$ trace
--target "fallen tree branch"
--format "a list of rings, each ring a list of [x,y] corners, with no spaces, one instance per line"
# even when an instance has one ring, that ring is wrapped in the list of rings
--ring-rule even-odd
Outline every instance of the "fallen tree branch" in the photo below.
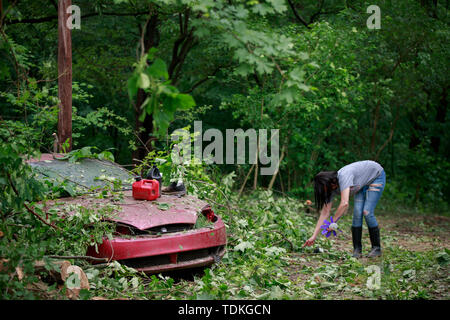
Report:
[[[268,188],[268,190],[271,190],[275,181],[276,177],[280,170],[280,166],[283,159],[285,155],[285,149],[286,145],[283,145],[281,153],[281,156],[278,162],[276,170],[271,179]]]
[[[198,180],[192,180],[192,182],[195,182],[202,183],[211,187],[216,188],[214,189],[220,191],[225,199],[226,203],[226,208],[228,209],[228,213],[230,217],[231,220],[233,220],[233,216],[232,209],[230,205],[230,201],[231,202],[222,190],[215,185],[208,183],[204,181]]]
[[[292,242],[288,239],[287,238],[282,232],[276,230],[272,230],[274,231],[282,236],[282,238],[290,244],[291,248],[291,250],[294,250],[294,246]]]
[[[53,224],[46,221],[41,217],[24,202],[25,203],[23,203],[28,212],[29,212],[32,214],[39,220],[45,224],[55,229],[60,230],[61,230],[60,228]],[[17,196],[19,196],[19,192],[18,192],[13,183],[10,175],[7,171],[6,174],[10,183],[11,187]]]
[[[253,164],[248,172],[240,189],[238,194],[238,198],[240,198],[244,188],[250,175],[253,170],[255,166],[255,164]]]
[[[229,204],[227,206],[223,204],[218,203],[215,201],[209,198],[204,198],[210,202],[218,206],[229,210],[233,210],[239,212],[239,211],[243,211],[251,214],[255,214],[253,211],[239,207],[233,206]]]
[[[89,260],[106,262],[109,260],[106,258],[100,258],[89,256],[65,256],[53,255],[49,255],[48,258],[57,259],[78,259]]]

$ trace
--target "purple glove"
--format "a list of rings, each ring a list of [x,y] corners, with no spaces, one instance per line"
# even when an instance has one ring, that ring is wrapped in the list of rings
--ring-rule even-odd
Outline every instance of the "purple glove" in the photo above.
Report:
[[[324,236],[325,234],[327,238],[332,234],[335,236],[337,236],[336,230],[327,231],[329,230],[326,230],[330,228],[330,225],[336,226],[336,224],[333,220],[333,217],[330,217],[330,221],[326,220],[324,220],[324,224],[320,227],[323,229],[322,233]],[[339,230],[337,230],[341,232],[343,231]]]

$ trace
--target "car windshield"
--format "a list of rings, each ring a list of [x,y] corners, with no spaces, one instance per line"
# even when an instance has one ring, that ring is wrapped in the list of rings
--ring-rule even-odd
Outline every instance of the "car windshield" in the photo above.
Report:
[[[93,159],[83,159],[78,162],[72,163],[66,160],[60,160],[55,159],[28,163],[38,175],[41,180],[48,180],[59,183],[64,182],[79,192],[84,192],[96,187],[103,187],[109,184],[120,181],[122,190],[129,190],[133,181],[133,175],[119,165],[108,161]]]

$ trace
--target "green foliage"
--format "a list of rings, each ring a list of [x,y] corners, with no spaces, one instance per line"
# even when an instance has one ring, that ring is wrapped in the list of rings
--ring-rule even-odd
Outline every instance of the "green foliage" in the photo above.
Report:
[[[152,115],[154,125],[157,135],[165,134],[169,126],[170,122],[174,120],[174,115],[177,110],[186,110],[195,106],[195,102],[191,95],[180,93],[176,87],[170,84],[170,82],[166,64],[163,60],[158,58],[153,61],[151,65],[147,66],[147,60],[153,60],[155,50],[151,50],[148,54],[145,54],[137,64],[134,73],[128,81],[128,91],[130,99],[133,101],[136,97],[138,90],[141,89],[148,93],[149,95],[139,108],[143,109],[139,119],[142,123],[147,115]]]
[[[67,153],[63,156],[58,158],[60,160],[67,160],[71,163],[74,163],[81,159],[88,158],[93,158],[101,160],[106,160],[114,162],[114,158],[113,154],[109,151],[105,150],[99,153],[92,152],[91,150],[94,150],[99,148],[93,147],[83,147],[83,148],[75,150],[73,150]]]
[[[150,135],[151,147],[160,148],[170,128],[185,127],[201,117],[205,126],[223,130],[240,126],[256,128],[279,128],[286,155],[280,165],[280,176],[293,179],[276,179],[274,188],[300,197],[311,197],[312,188],[307,184],[318,170],[336,169],[355,160],[374,159],[383,164],[389,178],[402,187],[411,205],[431,203],[445,207],[448,200],[446,193],[440,193],[448,187],[446,180],[435,174],[448,169],[448,114],[445,107],[447,99],[448,40],[447,9],[443,4],[411,0],[399,2],[383,1],[379,5],[382,12],[382,29],[370,30],[366,27],[368,1],[306,1],[292,4],[309,26],[301,24],[285,1],[197,1],[159,0],[150,3],[152,18],[157,17],[156,27],[148,15],[94,15],[84,20],[82,32],[74,31],[73,88],[74,113],[73,128],[74,147],[95,146],[102,150],[114,148],[114,158],[121,163],[130,163],[138,144],[147,143],[136,138],[143,130]],[[41,8],[25,0],[6,11],[4,34],[0,39],[0,53],[4,61],[0,83],[0,110],[5,121],[26,123],[24,130],[33,144],[47,151],[53,148],[52,133],[56,131],[57,107],[56,35],[48,32],[51,23],[7,23],[28,16],[44,17],[53,15],[52,8]],[[105,8],[83,0],[80,5],[83,12],[136,12],[148,10],[148,3],[140,2],[133,5],[125,1],[105,1]],[[222,172],[235,171],[241,184],[251,167],[223,166]],[[138,89],[147,93],[140,106],[136,106]],[[267,186],[268,178],[262,177],[258,181],[259,186]],[[413,174],[424,171],[426,179],[418,179]],[[139,121],[150,116],[153,125]]]
[[[163,185],[169,185],[172,180],[181,178],[185,185],[188,193],[197,196],[202,197],[211,193],[210,187],[215,177],[220,177],[221,175],[219,171],[212,165],[208,165],[203,162],[199,163],[194,161],[190,161],[181,165],[177,164],[180,159],[173,159],[173,147],[176,141],[172,141],[166,150],[157,151],[153,150],[149,152],[139,165],[132,170],[135,174],[144,177],[146,177],[150,169],[155,165],[161,171],[163,181]],[[230,174],[224,185],[226,188],[227,192],[231,192],[231,186],[233,182],[233,174]],[[190,138],[192,143],[194,140],[194,134],[191,134]],[[186,127],[185,130],[188,131],[190,127]]]
[[[100,208],[95,212],[79,206],[46,206],[46,199],[51,196],[54,188],[37,180],[30,167],[24,161],[23,157],[28,158],[29,147],[26,142],[12,135],[10,140],[6,142],[3,136],[0,145],[0,162],[3,166],[0,170],[0,178],[1,220],[0,255],[2,259],[2,272],[0,278],[0,291],[3,299],[32,299],[40,297],[29,288],[39,280],[33,268],[36,261],[43,260],[52,268],[47,256],[54,255],[84,255],[88,246],[102,241],[103,236],[112,235],[112,226],[103,220],[114,213],[115,208],[111,205]]]

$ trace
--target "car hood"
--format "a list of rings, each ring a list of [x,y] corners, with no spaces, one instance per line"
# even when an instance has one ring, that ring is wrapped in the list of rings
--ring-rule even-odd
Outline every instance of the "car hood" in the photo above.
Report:
[[[84,207],[94,210],[98,210],[99,206],[108,204],[115,205],[118,210],[113,217],[106,218],[109,220],[130,225],[138,229],[143,230],[159,226],[173,224],[195,224],[197,219],[197,215],[207,203],[192,196],[188,195],[180,197],[169,195],[163,195],[155,201],[136,200],[131,196],[131,191],[125,191],[123,201],[113,201],[109,198],[98,199],[88,195],[72,198],[63,198],[54,203],[55,205],[72,204],[79,204]]]

